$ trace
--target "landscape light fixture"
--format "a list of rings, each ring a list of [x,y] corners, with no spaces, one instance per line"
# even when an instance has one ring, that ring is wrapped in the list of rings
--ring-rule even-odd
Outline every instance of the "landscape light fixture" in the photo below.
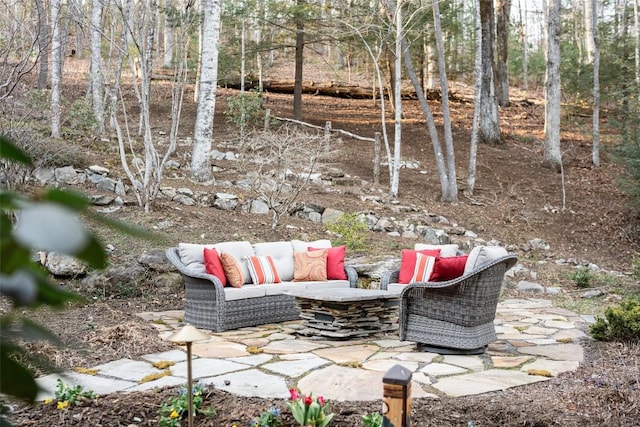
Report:
[[[192,373],[192,351],[191,346],[194,341],[199,341],[211,338],[208,335],[200,331],[192,325],[186,325],[179,330],[168,337],[168,340],[175,343],[185,343],[187,350],[187,373],[188,379],[187,383],[188,403],[188,426],[193,427],[193,396]]]

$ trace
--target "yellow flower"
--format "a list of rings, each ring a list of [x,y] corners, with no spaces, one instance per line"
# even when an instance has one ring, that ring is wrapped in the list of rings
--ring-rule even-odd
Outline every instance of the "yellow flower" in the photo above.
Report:
[[[44,404],[48,404],[52,403],[53,399],[52,398],[48,398],[44,400]]]
[[[175,410],[173,410],[170,415],[170,418],[178,418],[179,416],[178,412]]]
[[[57,408],[61,410],[67,408],[69,406],[69,402],[68,401],[64,401],[60,402],[61,401],[57,402]]]

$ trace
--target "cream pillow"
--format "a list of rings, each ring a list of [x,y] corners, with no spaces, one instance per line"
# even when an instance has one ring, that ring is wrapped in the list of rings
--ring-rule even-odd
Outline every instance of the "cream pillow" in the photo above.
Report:
[[[433,245],[416,243],[414,246],[414,250],[427,250],[440,249],[440,257],[450,257],[458,255],[459,245],[455,244]]]
[[[473,248],[469,255],[465,265],[464,274],[469,273],[486,263],[495,259],[508,255],[507,251],[504,247],[496,246],[478,246]]]

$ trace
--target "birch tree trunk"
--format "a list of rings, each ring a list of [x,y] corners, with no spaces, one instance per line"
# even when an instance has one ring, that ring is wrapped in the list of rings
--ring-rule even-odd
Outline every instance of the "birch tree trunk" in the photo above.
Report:
[[[640,20],[638,8],[638,0],[633,0],[634,26],[634,34],[635,56],[635,75],[636,85],[640,86]]]
[[[586,55],[586,60],[587,64],[593,64],[594,58],[595,42],[594,27],[593,25],[596,13],[596,6],[592,0],[583,0],[584,12],[584,25],[585,31],[584,35]]]
[[[599,81],[600,65],[600,48],[598,26],[598,18],[596,6],[596,0],[589,0],[593,11],[590,25],[592,28],[591,34],[593,38],[593,124],[593,133],[592,156],[592,161],[595,166],[600,167],[600,158],[599,154],[600,150],[600,134],[599,117],[600,95],[600,85]],[[633,0],[635,4],[637,0]]]
[[[476,51],[475,58],[475,73],[474,106],[473,117],[470,146],[469,163],[468,169],[467,186],[465,194],[469,196],[474,194],[475,187],[477,159],[478,137],[478,126],[480,111],[479,99],[482,85],[482,47],[481,24],[478,0],[475,0],[475,47]]]
[[[220,31],[221,11],[220,0],[203,0],[202,5],[204,16],[202,28],[203,39],[201,57],[201,69],[199,83],[199,98],[195,124],[193,149],[192,153],[191,174],[192,178],[199,181],[206,181],[212,178],[209,155],[211,149],[214,117],[215,112],[216,94],[218,75],[219,38]]]
[[[92,4],[91,25],[91,59],[90,74],[91,88],[93,113],[97,124],[97,133],[102,136],[105,132],[105,125],[103,97],[103,73],[101,48],[102,40],[102,19],[103,5],[102,0],[93,0]]]
[[[438,1],[433,1],[434,30],[437,48],[439,73],[442,96],[443,122],[446,152],[447,173],[447,187],[446,191],[442,196],[442,200],[446,202],[457,202],[457,184],[456,175],[455,158],[451,126],[450,112],[448,100],[448,84],[445,65],[444,52],[444,47]]]
[[[560,70],[560,0],[547,0],[548,19],[547,26],[547,65],[545,79],[545,137],[543,166],[550,168],[556,171],[560,171],[562,164],[560,141],[560,105],[561,101]]]
[[[51,136],[54,138],[59,138],[61,133],[61,75],[63,60],[61,26],[61,21],[60,17],[61,13],[61,0],[51,0],[51,22],[52,30],[51,53],[52,70],[51,71],[51,102],[50,106],[51,112]]]
[[[294,89],[293,98],[293,118],[296,120],[301,120],[302,112],[302,83],[303,75],[304,43],[304,23],[303,12],[304,0],[297,0],[297,6],[295,16],[296,16],[295,55]]]
[[[48,47],[49,41],[47,16],[43,0],[35,0],[38,19],[38,50],[39,48],[38,55],[39,64],[38,75],[38,89],[41,90],[46,89],[48,80]]]
[[[527,31],[526,19],[527,20],[526,8],[523,8],[522,4],[522,0],[519,1],[520,23],[520,39],[522,51],[522,58],[523,86],[526,92],[528,89],[528,52]]]
[[[393,197],[397,197],[399,189],[399,174],[401,158],[401,141],[402,119],[401,79],[402,69],[402,40],[403,36],[402,27],[401,0],[397,0],[395,14],[395,52],[394,64],[395,78],[393,82],[394,88],[394,120],[395,124],[394,129],[394,154],[390,193]]]
[[[496,92],[498,105],[501,107],[506,107],[510,106],[509,93],[508,52],[509,28],[509,22],[511,7],[511,0],[496,0],[497,17],[496,22],[496,47],[497,53],[496,74]]]
[[[165,0],[165,7],[167,12],[164,15],[165,17],[163,37],[164,47],[163,64],[165,68],[171,68],[174,55],[174,33],[173,35],[174,26],[172,21],[170,18],[173,7],[173,0]]]
[[[494,19],[493,0],[480,0],[481,33],[482,35],[482,87],[480,99],[480,107],[479,141],[483,143],[494,144],[502,144],[497,101],[494,86],[494,74],[493,70],[494,54],[494,30],[495,24]]]

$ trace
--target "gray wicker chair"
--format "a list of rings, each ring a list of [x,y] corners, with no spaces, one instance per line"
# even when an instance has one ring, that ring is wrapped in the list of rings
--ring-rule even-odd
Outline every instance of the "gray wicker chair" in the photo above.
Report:
[[[494,320],[498,301],[505,272],[518,262],[515,255],[508,255],[488,262],[464,276],[445,282],[427,282],[407,284],[400,293],[399,326],[400,339],[418,343],[423,350],[436,352],[442,354],[482,354],[488,345],[497,339],[494,326]],[[381,281],[381,289],[387,289],[388,283],[397,283],[399,271],[386,272]]]

